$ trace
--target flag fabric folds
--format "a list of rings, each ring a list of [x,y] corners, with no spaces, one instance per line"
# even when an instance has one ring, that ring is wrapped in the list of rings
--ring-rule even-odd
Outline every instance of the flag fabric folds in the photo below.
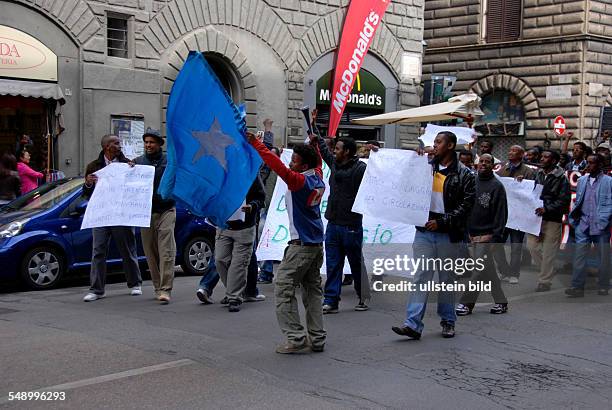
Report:
[[[260,168],[261,160],[259,156],[246,139],[246,125],[244,117],[224,89],[201,52],[191,51],[172,88],[168,103],[166,120],[168,146],[167,150],[168,164],[159,188],[160,195],[164,198],[172,198],[185,204],[190,211],[197,215],[207,217],[215,226],[223,227],[228,218],[240,207]]]

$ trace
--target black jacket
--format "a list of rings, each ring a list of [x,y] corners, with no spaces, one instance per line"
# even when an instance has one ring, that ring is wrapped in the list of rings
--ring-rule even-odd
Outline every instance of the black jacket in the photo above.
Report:
[[[503,238],[503,233],[508,217],[508,209],[505,189],[503,185],[493,174],[485,176],[479,174],[476,178],[476,188],[475,201],[468,222],[468,228],[470,235],[493,235],[492,243],[501,243]]]
[[[98,158],[87,165],[85,173],[85,176],[92,174],[98,171],[106,166],[106,164],[103,151],[101,151]],[[85,183],[83,187],[83,197],[90,198],[95,188],[95,184],[89,186]],[[119,157],[117,158],[117,162],[126,163],[130,161],[125,157],[123,153],[120,153]]]
[[[455,155],[452,163],[447,168],[447,174],[444,182],[443,191],[443,197],[445,214],[435,216],[438,226],[438,232],[448,233],[450,238],[451,242],[459,242],[463,241],[467,220],[471,212],[475,198],[475,176],[469,169],[459,162]],[[439,164],[435,159],[432,163],[434,172],[439,169]]]
[[[172,209],[175,205],[175,201],[170,199],[164,200],[158,192],[159,186],[167,165],[167,155],[160,151],[158,154],[151,155],[145,154],[134,159],[135,164],[140,165],[147,165],[155,167],[154,184],[154,188],[152,200],[152,213],[162,213]]]
[[[564,214],[569,213],[569,207],[571,194],[568,180],[563,169],[557,166],[554,170],[546,175],[542,169],[538,169],[535,179],[535,183],[544,186],[540,197],[543,201],[545,211],[542,217],[544,221],[548,221],[561,223]]]
[[[245,221],[228,221],[227,224],[229,230],[240,230],[252,227],[257,223],[258,219],[259,211],[263,208],[265,199],[265,192],[259,175],[257,175],[250,188],[246,196],[246,204],[252,206],[252,210],[245,215]]]
[[[329,222],[343,226],[362,226],[363,215],[351,211],[367,165],[356,157],[351,158],[348,162],[341,165],[336,164],[335,156],[330,152],[323,138],[319,137],[318,142],[320,152],[322,158],[330,168],[331,172],[329,179],[330,190],[325,217]]]

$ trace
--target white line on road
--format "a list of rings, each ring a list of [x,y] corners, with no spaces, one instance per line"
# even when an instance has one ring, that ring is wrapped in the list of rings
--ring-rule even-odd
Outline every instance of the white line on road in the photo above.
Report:
[[[188,359],[179,360],[141,368],[133,369],[121,372],[81,380],[33,390],[35,392],[42,392],[63,391],[75,389],[82,387],[103,383],[140,375],[163,370],[195,364],[195,361]],[[4,404],[9,402],[8,397],[4,397],[0,399],[0,404]],[[22,388],[20,391],[24,391]]]

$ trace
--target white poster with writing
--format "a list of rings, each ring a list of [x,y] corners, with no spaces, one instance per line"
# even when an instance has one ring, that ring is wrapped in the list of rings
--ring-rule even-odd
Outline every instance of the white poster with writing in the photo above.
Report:
[[[542,191],[542,185],[534,185],[534,181],[524,180],[520,182],[513,178],[509,177],[498,177],[504,186],[506,193],[508,208],[508,218],[506,227],[539,236],[542,222],[542,217],[535,214],[535,210],[543,206],[543,202],[540,198]]]
[[[285,200],[285,195],[287,191],[287,185],[278,177],[256,253],[258,260],[282,260],[284,250],[290,238],[288,217]],[[380,219],[378,213],[372,214],[366,213],[363,218],[364,244],[364,252],[367,246],[395,244],[407,244],[414,242],[415,226],[393,222],[386,222]],[[323,163],[323,177],[326,187],[321,204],[321,213],[324,226],[328,224],[324,217],[329,195],[329,186],[328,182],[331,171],[327,165]],[[292,150],[285,149],[280,157],[287,165],[291,158]],[[345,273],[349,265],[345,262]]]
[[[431,165],[427,161],[427,157],[418,155],[415,151],[411,151],[395,149],[383,149],[371,153],[367,168],[356,198],[352,210],[365,215],[375,215],[380,220],[395,222],[418,226],[424,226],[428,220],[432,194],[433,178]]]
[[[89,202],[82,223],[81,229],[110,226],[150,227],[154,176],[155,168],[151,166],[137,165],[132,167],[124,163],[112,163],[94,174],[99,178]]]

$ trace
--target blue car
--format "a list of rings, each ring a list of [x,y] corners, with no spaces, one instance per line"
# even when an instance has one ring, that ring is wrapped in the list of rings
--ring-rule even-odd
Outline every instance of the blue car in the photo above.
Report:
[[[0,208],[0,280],[13,280],[19,278],[31,289],[48,289],[56,285],[64,275],[88,272],[91,264],[92,244],[92,229],[80,229],[87,203],[87,199],[82,196],[83,177],[63,179],[46,184]],[[186,274],[201,275],[205,273],[213,253],[215,229],[202,218],[195,216],[183,207],[177,205],[177,216],[175,230],[177,249],[176,262]],[[112,240],[107,259],[109,271],[122,268],[122,260]],[[146,259],[143,251],[139,232],[137,232],[138,258],[142,268],[146,268]]]

